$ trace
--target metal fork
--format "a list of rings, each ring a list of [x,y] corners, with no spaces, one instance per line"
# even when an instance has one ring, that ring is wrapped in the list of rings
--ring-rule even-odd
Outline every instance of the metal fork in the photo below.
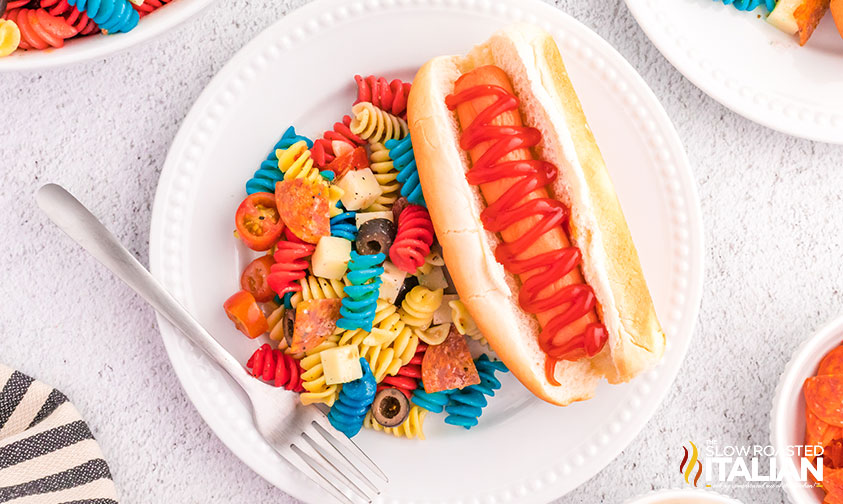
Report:
[[[133,289],[231,376],[251,400],[254,423],[266,441],[286,460],[339,501],[354,504],[352,497],[370,502],[380,491],[379,486],[359,468],[360,463],[385,484],[388,480],[386,475],[361,449],[343,434],[332,427],[324,413],[314,407],[301,406],[295,393],[262,382],[250,376],[244,367],[214,339],[107,229],[90,211],[60,185],[46,184],[36,192],[36,202],[54,223]]]

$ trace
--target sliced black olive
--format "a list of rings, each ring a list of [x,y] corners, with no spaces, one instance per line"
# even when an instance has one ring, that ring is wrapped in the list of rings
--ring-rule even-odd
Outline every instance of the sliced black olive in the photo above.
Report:
[[[359,229],[356,240],[356,249],[358,253],[368,255],[381,253],[388,254],[391,246],[396,235],[397,229],[394,223],[387,219],[380,218],[369,220],[362,224]]]
[[[394,427],[399,425],[406,420],[409,414],[410,404],[406,396],[396,388],[388,387],[380,390],[376,395],[371,408],[375,420],[381,425],[385,427]]]
[[[418,277],[408,275],[405,279],[398,293],[394,302],[395,306],[400,306],[406,295],[411,289],[419,285]]]
[[[283,319],[281,320],[283,332],[283,335],[288,347],[292,346],[292,342],[295,322],[296,309],[286,309],[284,315]]]
[[[7,0],[0,0],[0,16],[2,16],[4,12],[5,13],[7,6]],[[40,6],[40,1],[39,3],[39,8]]]

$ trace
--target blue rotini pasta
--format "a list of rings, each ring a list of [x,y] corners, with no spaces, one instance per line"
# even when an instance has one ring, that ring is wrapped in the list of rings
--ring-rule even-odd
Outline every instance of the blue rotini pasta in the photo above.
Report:
[[[364,358],[360,358],[360,363],[363,369],[363,374],[361,378],[344,384],[336,400],[328,413],[328,419],[333,426],[350,438],[357,434],[361,429],[366,415],[375,397],[377,384],[368,364]]]
[[[103,30],[109,33],[124,33],[132,30],[137,26],[139,19],[139,14],[131,5],[128,0],[68,0],[68,4],[75,7],[80,11],[86,14]]]
[[[259,169],[254,173],[253,178],[246,182],[246,190],[247,194],[252,194],[258,192],[274,192],[276,183],[283,179],[283,174],[278,167],[278,159],[275,151],[282,149],[286,149],[300,141],[305,141],[308,147],[312,147],[313,143],[310,139],[296,133],[294,127],[290,126],[275,145],[265,160],[261,164]]]
[[[389,155],[393,162],[394,167],[399,171],[396,180],[402,184],[400,194],[408,199],[409,203],[426,206],[423,195],[411,141],[410,134],[404,138],[400,140],[390,140],[385,143],[386,148],[389,149]]]
[[[762,5],[764,5],[769,13],[776,7],[777,0],[714,0],[719,1],[726,5],[732,5],[737,9],[743,11],[751,11]]]
[[[384,271],[382,264],[385,259],[385,254],[362,255],[352,250],[348,267],[349,272],[347,276],[352,285],[344,286],[344,291],[347,296],[343,298],[340,310],[340,318],[337,322],[337,327],[348,330],[353,329],[362,329],[366,331],[371,331],[376,312],[380,286],[382,282],[381,277]]]
[[[478,419],[487,403],[485,396],[494,396],[496,390],[500,389],[501,383],[495,376],[495,371],[508,372],[507,367],[501,362],[491,360],[484,354],[474,361],[481,381],[479,384],[469,386],[449,394],[449,404],[444,408],[448,415],[445,419],[445,423],[462,427],[469,429],[478,424]]]
[[[352,211],[346,211],[330,219],[330,228],[331,236],[334,236],[347,239],[348,240],[354,242],[357,234],[356,219],[356,212]]]
[[[412,402],[418,406],[434,413],[441,413],[449,401],[449,395],[454,391],[441,391],[433,393],[428,393],[424,391],[423,387],[419,387],[413,391]]]

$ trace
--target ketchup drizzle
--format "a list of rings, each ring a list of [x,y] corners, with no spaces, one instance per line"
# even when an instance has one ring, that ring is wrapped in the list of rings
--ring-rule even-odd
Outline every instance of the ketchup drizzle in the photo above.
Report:
[[[490,183],[505,178],[519,178],[501,197],[481,211],[481,222],[488,231],[498,233],[520,220],[535,215],[541,218],[537,225],[513,241],[499,244],[495,251],[495,258],[510,272],[517,275],[534,272],[522,285],[519,294],[519,304],[526,311],[534,315],[566,304],[565,310],[552,318],[539,335],[540,348],[547,354],[546,374],[551,385],[560,385],[554,376],[556,363],[561,360],[575,360],[596,355],[604,346],[609,336],[602,323],[590,323],[581,334],[568,338],[561,333],[562,329],[591,311],[596,306],[596,298],[591,287],[582,283],[569,285],[541,297],[540,293],[578,267],[581,261],[581,252],[576,246],[543,253],[527,259],[517,258],[520,252],[526,250],[543,234],[558,226],[566,226],[570,210],[561,202],[551,198],[532,198],[521,203],[531,192],[552,182],[557,177],[557,168],[552,164],[542,160],[499,161],[511,152],[536,146],[541,140],[541,131],[525,126],[492,125],[494,118],[519,106],[518,98],[498,85],[477,85],[446,97],[446,104],[451,111],[461,104],[485,96],[495,96],[497,100],[478,114],[471,124],[463,128],[459,146],[467,151],[484,142],[491,141],[491,146],[474,164],[466,175],[468,183],[475,185]]]

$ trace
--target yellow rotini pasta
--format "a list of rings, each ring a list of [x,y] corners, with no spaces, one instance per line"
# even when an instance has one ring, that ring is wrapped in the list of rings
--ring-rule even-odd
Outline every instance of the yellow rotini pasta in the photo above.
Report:
[[[408,325],[414,328],[425,329],[430,326],[434,313],[442,303],[443,293],[442,289],[431,290],[421,286],[416,286],[408,292],[403,301],[399,312],[403,321]]]
[[[364,419],[364,427],[394,435],[394,436],[412,439],[417,438],[421,440],[425,439],[423,431],[423,425],[427,410],[414,405],[410,409],[407,419],[398,426],[389,428],[381,426],[375,419],[370,409]]]
[[[300,294],[301,300],[322,299],[342,299],[345,295],[343,288],[351,283],[345,278],[342,280],[327,279],[310,275],[300,280],[300,284],[302,287]]]
[[[400,362],[402,366],[407,364],[413,357],[418,346],[419,338],[415,331],[417,330],[406,325],[399,333],[391,345],[391,347],[394,351],[396,360]]]
[[[386,346],[366,346],[366,352],[360,355],[368,362],[377,383],[380,383],[388,375],[395,376],[403,364],[393,348]]]
[[[337,342],[339,346],[353,345],[358,347],[359,355],[367,360],[377,382],[380,383],[386,376],[397,374],[399,369],[413,358],[417,348],[419,340],[418,336],[413,332],[413,328],[408,326],[394,305],[379,298],[371,333],[361,329],[356,329],[344,331]]]
[[[405,323],[401,319],[396,306],[383,299],[378,299],[375,317],[373,321],[373,328],[371,333],[364,339],[364,343],[369,346],[381,346],[388,345],[394,341],[401,330],[405,327]]]
[[[401,139],[408,135],[409,130],[406,121],[376,107],[371,102],[360,102],[352,107],[353,118],[350,124],[351,132],[372,143],[383,143],[391,139]]]
[[[488,346],[488,342],[482,334],[462,301],[458,300],[453,300],[448,303],[451,309],[451,313],[452,321],[457,330],[461,334],[466,335],[483,345]]]
[[[382,143],[378,142],[370,145],[371,149],[371,153],[369,157],[370,167],[375,174],[375,178],[383,191],[377,199],[366,211],[385,211],[389,210],[400,195],[401,184],[397,180],[398,172],[395,168],[386,148]]]
[[[365,344],[364,341],[371,333],[361,329],[346,330],[339,339],[339,346],[354,345],[358,347],[359,355],[366,359],[375,378],[376,382],[380,383],[387,375],[395,375],[403,364],[401,360],[396,358],[396,353],[394,349],[387,346],[380,345],[372,346]]]
[[[317,167],[314,167],[314,162],[306,142],[302,140],[295,143],[286,149],[277,149],[276,154],[278,161],[278,167],[284,174],[284,180],[291,180],[297,178],[302,178],[310,183],[325,183]]]
[[[286,149],[277,149],[278,167],[284,174],[284,180],[291,180],[297,178],[301,178],[312,184],[321,184],[327,187],[329,203],[329,216],[334,217],[343,211],[336,206],[343,194],[342,189],[333,184],[328,184],[315,165],[306,142],[302,140],[295,143]]]
[[[326,385],[325,380],[324,371],[319,353],[324,350],[338,346],[340,338],[337,334],[329,337],[325,341],[313,349],[306,352],[300,363],[303,371],[301,375],[302,385],[305,391],[301,393],[300,398],[302,404],[325,403],[328,407],[332,406],[339,392],[339,385]]]
[[[271,340],[279,342],[278,348],[284,351],[287,347],[287,343],[284,338],[282,322],[284,318],[285,310],[284,306],[272,302],[267,304],[270,308],[267,317],[266,316],[269,329],[269,336]]]

